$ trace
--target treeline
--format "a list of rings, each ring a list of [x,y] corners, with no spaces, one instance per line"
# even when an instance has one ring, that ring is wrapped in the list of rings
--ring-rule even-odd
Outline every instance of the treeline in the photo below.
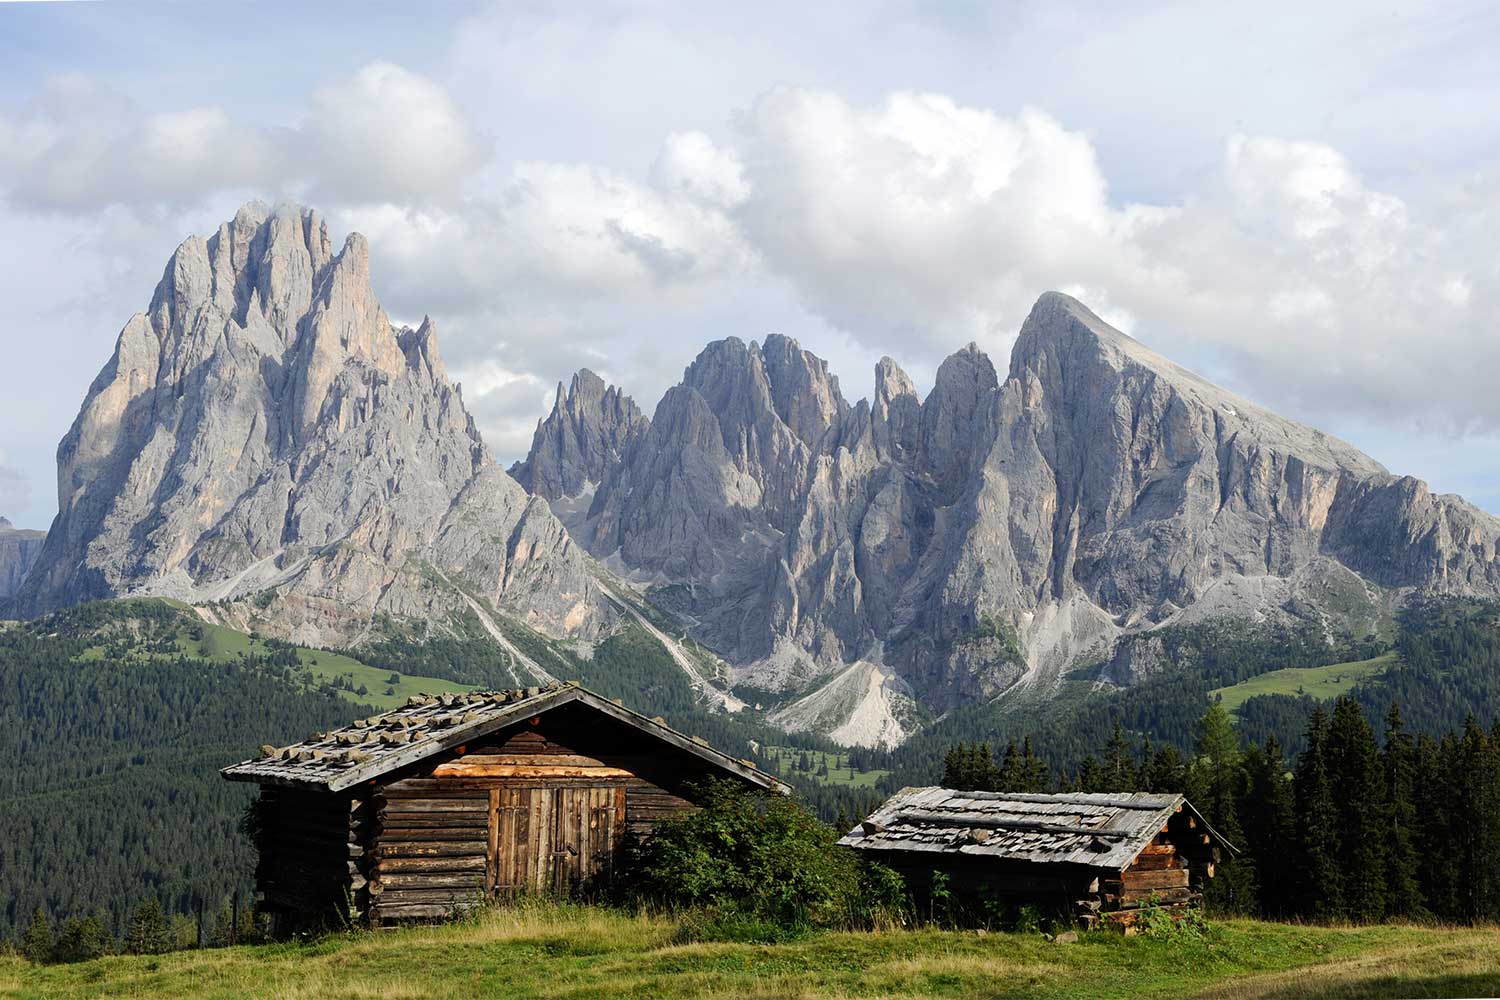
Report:
[[[155,901],[176,934],[191,920],[195,941],[200,911],[208,936],[222,908],[252,900],[253,854],[237,826],[253,788],[220,779],[217,769],[251,755],[259,744],[304,738],[374,709],[350,704],[326,688],[309,688],[278,653],[221,663],[175,654],[174,633],[193,627],[184,614],[160,602],[131,601],[82,606],[62,614],[0,629],[0,757],[13,765],[0,770],[0,940],[14,940],[40,909],[59,940],[95,940],[94,923],[113,939],[127,937],[132,915],[143,903]]]
[[[1009,744],[997,759],[988,744],[960,744],[947,751],[942,782],[947,787],[996,791],[1183,792],[1221,837],[1241,850],[1223,858],[1205,901],[1219,911],[1269,917],[1364,922],[1403,918],[1472,922],[1500,920],[1500,874],[1493,862],[1500,847],[1500,724],[1489,733],[1472,718],[1444,736],[1411,735],[1396,703],[1386,710],[1379,738],[1358,701],[1341,696],[1330,713],[1315,705],[1302,738],[1306,748],[1289,764],[1276,737],[1245,744],[1220,704],[1213,704],[1198,720],[1192,753],[1184,758],[1175,748],[1136,744],[1117,723],[1101,753],[1087,755],[1075,770],[1053,769],[1026,742]]]
[[[1050,700],[1021,709],[1005,699],[959,707],[888,755],[893,774],[881,785],[887,790],[931,782],[940,771],[946,750],[956,742],[1019,741],[1029,735],[1037,751],[1057,766],[1072,770],[1107,740],[1117,721],[1129,732],[1150,734],[1154,741],[1187,750],[1192,744],[1196,724],[1212,691],[1279,668],[1320,666],[1379,654],[1382,644],[1374,638],[1329,640],[1322,630],[1306,624],[1293,627],[1227,621],[1163,629],[1128,638],[1125,643],[1136,648],[1116,659],[1152,660],[1154,667],[1125,687],[1096,690],[1096,683],[1107,670],[1103,663],[1077,669]]]

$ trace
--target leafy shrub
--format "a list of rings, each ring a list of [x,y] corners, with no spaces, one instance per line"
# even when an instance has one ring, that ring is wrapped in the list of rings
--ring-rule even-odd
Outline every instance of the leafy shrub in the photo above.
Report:
[[[800,806],[782,796],[747,791],[730,781],[710,781],[699,787],[700,809],[659,825],[649,842],[636,848],[626,867],[626,892],[635,898],[676,907],[700,907],[707,913],[696,933],[720,932],[735,940],[761,940],[815,926],[869,926],[903,919],[908,907],[903,882],[894,872],[877,865],[869,865],[836,844],[837,835]]]

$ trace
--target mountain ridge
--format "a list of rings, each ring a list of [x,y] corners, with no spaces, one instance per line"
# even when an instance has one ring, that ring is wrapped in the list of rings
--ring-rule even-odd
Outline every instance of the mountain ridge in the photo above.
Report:
[[[1432,494],[1419,480],[1394,475],[1351,445],[1223,390],[1115,329],[1070,296],[1042,294],[1024,323],[1003,378],[976,344],[947,357],[924,400],[893,359],[880,360],[871,397],[849,404],[823,361],[779,334],[758,343],[726,338],[706,346],[609,469],[583,471],[567,525],[581,544],[621,573],[656,586],[653,596],[694,624],[693,633],[731,662],[738,683],[787,696],[772,716],[849,732],[849,719],[874,718],[852,741],[899,742],[917,705],[935,712],[1020,689],[1050,690],[1068,668],[1098,662],[1105,682],[1129,682],[1131,664],[1111,663],[1117,638],[1164,624],[1210,617],[1315,621],[1330,634],[1378,629],[1409,592],[1494,594],[1500,590],[1500,521],[1459,498]]]

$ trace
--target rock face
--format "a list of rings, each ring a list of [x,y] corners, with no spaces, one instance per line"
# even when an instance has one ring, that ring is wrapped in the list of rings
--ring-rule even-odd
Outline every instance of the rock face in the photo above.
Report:
[[[45,536],[44,532],[15,528],[7,518],[0,516],[0,602],[17,591],[39,555]]]
[[[33,615],[79,601],[131,593],[170,595],[191,601],[256,598],[238,605],[273,631],[328,644],[356,639],[378,613],[437,621],[463,607],[481,616],[496,608],[554,635],[589,632],[611,616],[582,553],[541,499],[531,496],[494,464],[440,358],[431,320],[414,329],[392,325],[370,288],[368,245],[355,233],[335,253],[325,224],[314,211],[253,203],[208,239],[189,238],[174,253],[147,311],[129,320],[58,451],[59,512],[36,565],[12,603],[21,614]]]
[[[527,460],[513,464],[510,473],[527,490],[550,501],[578,497],[594,489],[606,473],[615,466],[634,437],[650,425],[633,400],[585,368],[574,376],[566,392],[560,382],[552,412],[538,424]]]
[[[1351,446],[1239,399],[1146,349],[1067,296],[1048,292],[1032,308],[1003,377],[973,344],[945,360],[925,401],[893,360],[880,361],[871,400],[849,405],[822,361],[780,336],[747,345],[733,338],[710,344],[662,400],[651,423],[633,422],[611,465],[594,461],[605,449],[576,447],[578,479],[599,483],[586,512],[568,523],[576,538],[615,568],[660,585],[654,595],[695,624],[696,635],[735,664],[738,682],[784,695],[775,715],[790,726],[834,730],[846,743],[896,742],[908,731],[913,701],[935,712],[1021,686],[1045,691],[1069,665],[1107,660],[1119,636],[1168,623],[1215,617],[1298,618],[1361,635],[1410,590],[1487,594],[1500,593],[1500,522],[1454,496],[1433,495],[1416,479],[1394,476]],[[528,466],[553,461],[535,449]]]

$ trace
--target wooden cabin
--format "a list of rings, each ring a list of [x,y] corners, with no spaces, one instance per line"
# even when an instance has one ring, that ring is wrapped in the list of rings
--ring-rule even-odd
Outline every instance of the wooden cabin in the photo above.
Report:
[[[901,790],[838,842],[902,873],[920,908],[929,904],[934,873],[942,873],[954,898],[974,903],[1028,904],[1091,927],[1103,920],[1129,929],[1140,910],[1152,902],[1177,912],[1197,901],[1223,853],[1238,851],[1217,834],[1181,794],[1027,794],[953,790],[940,787],[911,787]]]
[[[692,810],[695,784],[714,776],[784,793],[788,787],[752,765],[571,683],[523,690],[413,697],[406,706],[287,747],[263,747],[263,756],[223,769],[224,778],[261,784],[254,831],[259,854],[256,876],[262,907],[281,931],[348,920],[376,925],[407,919],[444,917],[480,901],[527,891],[589,894],[611,878],[620,848],[628,833],[645,838],[661,820]]]

